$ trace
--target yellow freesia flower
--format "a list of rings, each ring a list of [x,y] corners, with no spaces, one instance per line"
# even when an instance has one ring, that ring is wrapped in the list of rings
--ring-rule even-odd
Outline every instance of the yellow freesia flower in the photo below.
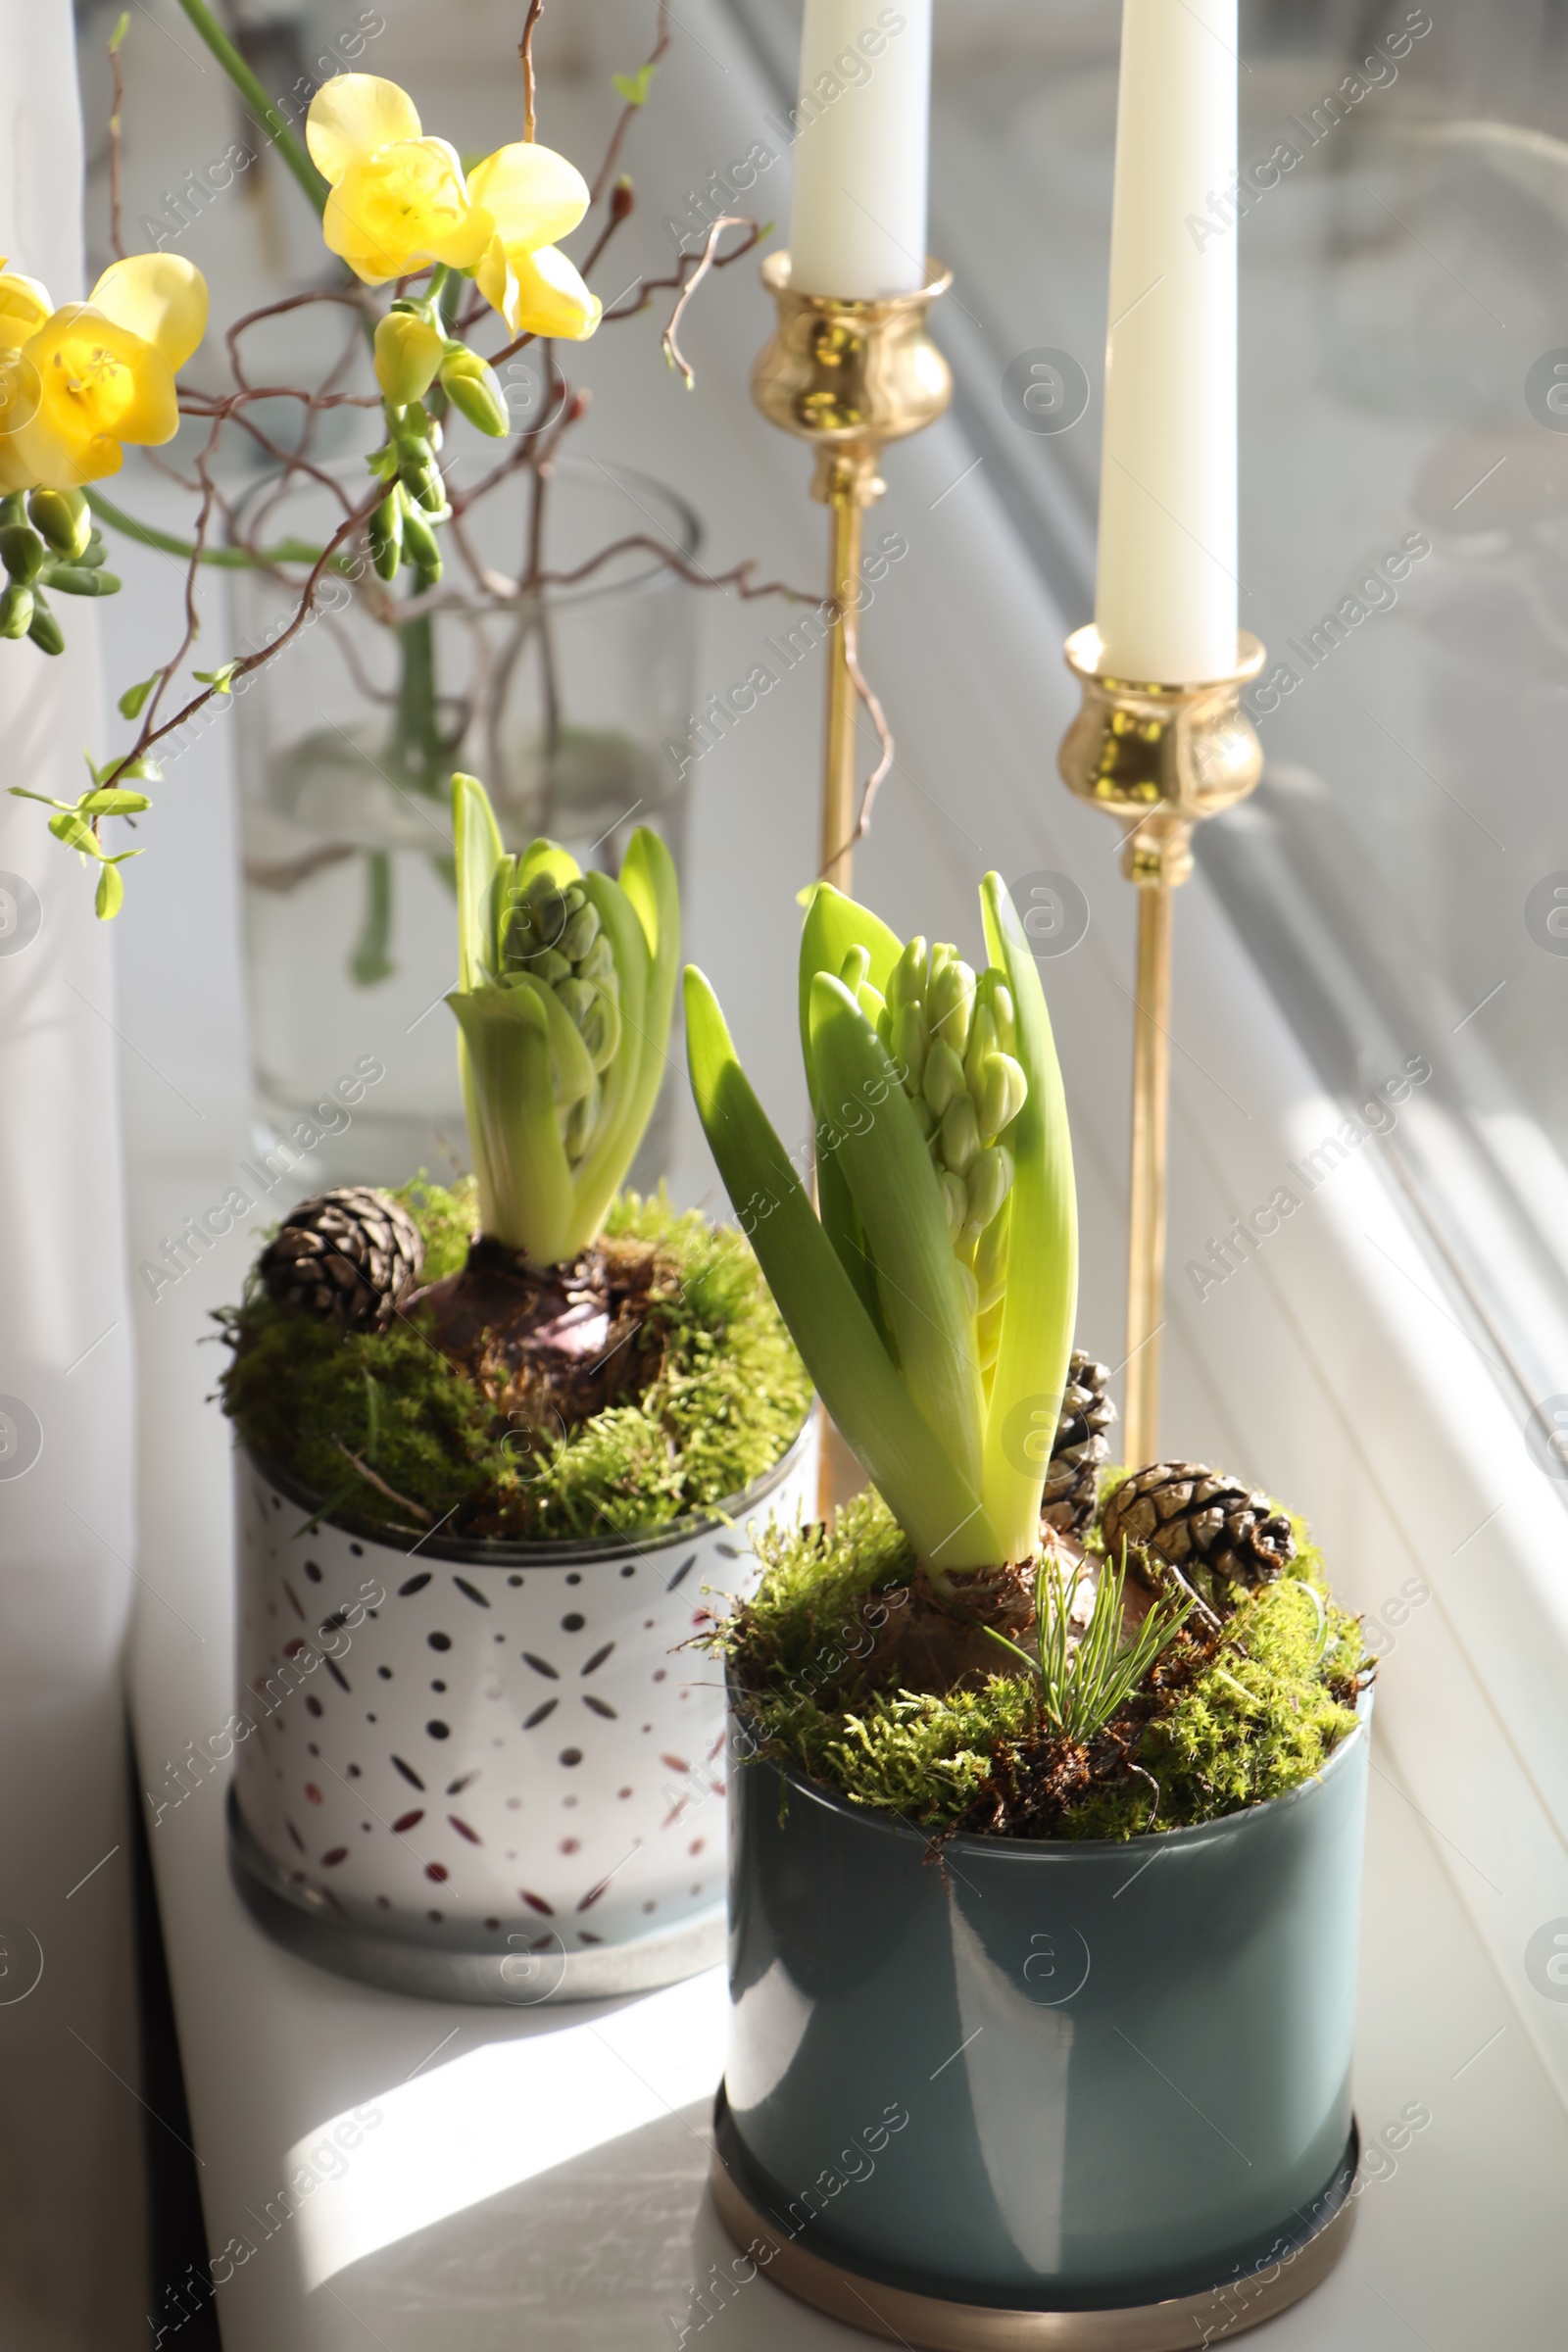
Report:
[[[0,257],[0,354],[18,351],[47,318],[53,307],[45,287],[34,278],[9,270],[4,257]]]
[[[0,404],[0,486],[74,490],[121,470],[123,444],[159,445],[172,438],[179,420],[173,373],[199,345],[207,320],[208,291],[200,271],[181,257],[154,252],[117,262],[100,277],[87,304],[72,304],[48,313],[2,368],[6,396]],[[18,318],[22,302],[36,294],[43,309],[48,299],[32,280],[0,279],[0,320]]]
[[[381,283],[438,263],[476,276],[481,291],[513,328],[580,340],[595,332],[603,308],[554,242],[577,225],[587,209],[590,191],[570,162],[536,142],[509,145],[488,158],[466,179],[457,152],[444,140],[424,136],[416,107],[400,85],[371,75],[341,74],[323,84],[311,105],[306,131],[311,155],[331,187],[323,220],[323,240],[365,283]]]
[[[556,241],[576,226],[587,210],[590,193],[580,173],[564,158],[534,143],[512,143],[476,166],[468,183],[475,203],[490,216],[494,230],[474,276],[480,292],[502,315],[514,335],[526,331],[562,339],[584,340],[595,332],[602,317],[602,302],[591,293],[573,264],[557,249]]]
[[[52,306],[45,286],[31,277],[9,271],[0,257],[0,496],[35,486],[23,473],[11,451],[11,437],[17,425],[28,418],[36,408],[36,371],[21,362],[22,349],[50,316]]]
[[[307,141],[312,158],[331,187],[323,220],[324,242],[367,283],[381,283],[434,262],[467,270],[478,261],[492,232],[488,221],[475,217],[458,153],[445,140],[424,137],[415,102],[396,83],[367,74],[341,74],[324,83],[313,100],[307,120]]]

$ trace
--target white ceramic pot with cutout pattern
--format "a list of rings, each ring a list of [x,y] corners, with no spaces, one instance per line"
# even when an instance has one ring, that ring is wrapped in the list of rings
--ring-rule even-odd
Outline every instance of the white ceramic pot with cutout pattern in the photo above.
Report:
[[[320,1504],[242,1448],[236,1450],[238,1614],[229,1856],[240,1892],[267,1930],[319,1964],[391,1988],[440,1997],[523,2004],[634,1990],[674,1981],[722,1957],[724,1925],[723,1677],[717,1661],[689,1644],[729,1598],[748,1594],[760,1574],[747,1528],[773,1515],[791,1521],[815,1509],[815,1414],[775,1470],[719,1511],[630,1540],[523,1544],[448,1543],[437,1533],[406,1548],[352,1533],[314,1516]]]

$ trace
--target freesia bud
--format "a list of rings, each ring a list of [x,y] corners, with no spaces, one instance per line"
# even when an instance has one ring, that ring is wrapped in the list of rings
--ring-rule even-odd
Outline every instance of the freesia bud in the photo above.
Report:
[[[503,438],[509,435],[511,420],[499,379],[487,362],[460,342],[447,342],[440,369],[440,380],[452,403],[469,422],[488,437]]]
[[[433,325],[414,313],[392,311],[379,321],[374,333],[374,366],[377,382],[387,402],[400,409],[424,398],[442,364],[447,339]]]
[[[404,506],[399,488],[395,485],[373,514],[368,526],[368,538],[373,566],[379,578],[388,582],[395,578],[401,563]]]
[[[93,533],[92,515],[83,492],[35,489],[27,500],[27,516],[55,553],[77,561],[85,556]]]
[[[424,514],[417,510],[406,508],[403,516],[402,537],[404,557],[416,565],[423,581],[428,584],[440,578],[443,566],[439,545]]]
[[[12,582],[0,596],[0,639],[20,639],[28,633],[34,614],[34,599],[31,587]]]
[[[58,620],[39,596],[34,596],[32,614],[27,633],[31,642],[47,655],[56,656],[65,651],[65,640]]]
[[[946,1220],[950,1234],[956,1237],[963,1226],[967,1212],[967,1193],[964,1179],[944,1169],[939,1178]]]
[[[24,523],[12,523],[0,528],[0,560],[11,578],[26,585],[36,578],[46,560],[47,550],[41,537]]]

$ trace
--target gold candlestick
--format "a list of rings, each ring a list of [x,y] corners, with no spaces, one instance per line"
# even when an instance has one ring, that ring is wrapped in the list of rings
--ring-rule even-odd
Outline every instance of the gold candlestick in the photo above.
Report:
[[[1083,685],[1083,706],[1063,740],[1057,760],[1062,778],[1074,794],[1106,809],[1124,825],[1123,872],[1139,888],[1131,1153],[1125,1442],[1128,1464],[1138,1468],[1156,1458],[1165,1240],[1173,892],[1192,872],[1193,824],[1233,806],[1252,790],[1261,774],[1262,749],[1240,696],[1264,662],[1264,649],[1252,635],[1239,633],[1237,668],[1225,678],[1185,685],[1133,683],[1106,674],[1098,630],[1091,626],[1072,633],[1065,647],[1067,664]]]
[[[856,826],[856,707],[859,694],[857,608],[850,598],[859,575],[863,513],[885,490],[878,468],[881,449],[934,421],[947,408],[953,388],[948,365],[926,331],[929,307],[951,282],[951,271],[928,259],[925,283],[917,292],[869,302],[800,293],[791,284],[790,256],[780,251],[764,261],[761,275],[778,308],[778,326],[753,367],[754,402],[770,422],[816,447],[817,461],[810,494],[831,509],[830,594],[839,608],[830,636],[822,813],[822,877],[849,892]]]

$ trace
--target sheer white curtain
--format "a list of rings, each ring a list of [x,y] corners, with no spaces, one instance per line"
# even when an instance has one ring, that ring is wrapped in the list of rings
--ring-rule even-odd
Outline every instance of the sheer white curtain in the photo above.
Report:
[[[26,643],[0,645],[0,2339],[10,2352],[104,2352],[145,2340],[141,2110],[129,2086],[138,2082],[121,1655],[132,1583],[130,1324],[124,1283],[111,936],[92,916],[91,880],[46,832],[43,808],[8,796],[12,784],[66,798],[82,788],[82,746],[101,737],[96,634],[90,606],[66,608],[67,653],[50,661]],[[70,0],[0,0],[0,255],[46,283],[56,303],[81,297],[81,135]]]

